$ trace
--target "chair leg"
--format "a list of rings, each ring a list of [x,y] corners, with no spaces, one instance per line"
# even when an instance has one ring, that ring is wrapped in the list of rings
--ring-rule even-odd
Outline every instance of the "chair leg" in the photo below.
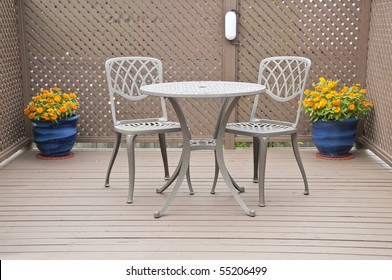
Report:
[[[292,145],[295,157],[304,181],[305,189],[304,194],[307,195],[309,194],[309,189],[306,175],[302,162],[299,151],[297,141],[297,135],[296,133],[291,135]]]
[[[265,189],[264,191],[265,185],[265,178],[266,160],[267,156],[268,138],[258,138],[259,145],[258,164],[258,170],[259,178],[258,182],[259,186],[259,206],[264,208],[265,204]]]
[[[160,148],[163,161],[164,167],[165,180],[169,180],[170,176],[169,174],[168,159],[167,155],[166,140],[165,135],[164,133],[160,133],[158,134],[159,138]]]
[[[107,171],[105,182],[105,187],[110,187],[109,178],[110,180],[110,174],[114,163],[117,156],[121,141],[121,133],[117,133],[116,131],[116,138],[113,149],[111,157]]]
[[[215,194],[215,190],[218,178],[219,172],[219,168],[216,156],[216,151],[214,151],[215,159],[215,171],[213,183],[210,193],[213,194]]]
[[[258,168],[259,150],[259,144],[258,139],[257,137],[253,137],[253,161],[254,169],[253,182],[256,183],[258,182]]]
[[[186,176],[188,185],[190,193],[190,195],[194,195],[194,191],[192,186],[190,174],[190,168],[188,165],[188,171],[187,169]]]
[[[135,152],[134,145],[136,137],[137,136],[131,135],[127,135],[126,143],[127,147],[128,160],[129,178],[129,187],[128,198],[127,203],[129,204],[133,202],[133,198],[135,179]]]

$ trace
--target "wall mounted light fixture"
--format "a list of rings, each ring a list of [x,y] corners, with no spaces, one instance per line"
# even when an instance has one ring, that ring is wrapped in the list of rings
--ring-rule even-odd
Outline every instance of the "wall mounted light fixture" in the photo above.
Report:
[[[225,15],[225,36],[227,40],[231,40],[230,41],[235,39],[237,34],[237,15],[235,10],[230,10],[232,11],[228,11]]]

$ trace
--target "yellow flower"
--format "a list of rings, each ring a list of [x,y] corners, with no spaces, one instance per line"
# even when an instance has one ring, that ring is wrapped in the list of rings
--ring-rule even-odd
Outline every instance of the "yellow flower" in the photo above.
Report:
[[[326,99],[322,99],[319,104],[320,104],[320,108],[324,108],[327,104],[327,100]]]
[[[41,114],[39,113],[41,113],[45,110],[44,109],[43,107],[39,107],[38,109],[37,107],[37,111],[36,109],[37,113]]]
[[[313,97],[319,96],[318,95],[318,93],[314,91],[313,91],[309,94]]]
[[[335,113],[339,113],[341,110],[340,106],[337,106],[334,111]]]
[[[56,102],[60,102],[62,99],[60,95],[55,95],[54,100]]]
[[[329,88],[323,88],[322,91],[323,94],[329,91]]]
[[[331,99],[333,96],[334,95],[330,93],[326,95],[326,97],[327,99]]]
[[[76,93],[77,92],[73,93],[70,93],[69,96],[74,99],[77,98]]]
[[[363,94],[367,93],[366,92],[366,89],[361,89],[359,92]]]
[[[320,77],[319,80],[321,83],[325,83],[326,81],[324,77]]]
[[[332,81],[328,82],[328,88],[332,89],[333,88],[336,86],[337,82],[338,81]]]
[[[359,87],[362,85],[358,83],[354,86]]]
[[[316,86],[315,89],[317,91],[321,91],[322,89],[322,87],[320,86]]]
[[[336,99],[332,101],[332,104],[336,106],[340,105],[341,103],[339,99]]]

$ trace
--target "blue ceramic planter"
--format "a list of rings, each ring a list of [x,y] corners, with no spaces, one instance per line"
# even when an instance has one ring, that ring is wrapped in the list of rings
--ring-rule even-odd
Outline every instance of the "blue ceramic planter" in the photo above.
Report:
[[[69,155],[76,141],[76,137],[77,131],[76,124],[79,117],[77,114],[68,118],[59,120],[55,123],[44,121],[33,121],[33,131],[34,141],[37,147],[42,155],[48,157],[60,157]]]
[[[313,141],[319,152],[321,156],[330,157],[344,157],[348,155],[355,142],[357,129],[358,119],[352,118],[341,121],[319,121],[312,123],[312,131]]]

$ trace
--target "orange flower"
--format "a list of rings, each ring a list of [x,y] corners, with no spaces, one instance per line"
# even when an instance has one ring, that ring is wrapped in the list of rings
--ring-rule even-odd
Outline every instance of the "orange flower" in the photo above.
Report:
[[[328,88],[332,89],[333,88],[336,86],[337,82],[335,81],[332,81],[328,82]]]
[[[341,110],[340,106],[337,106],[334,111],[335,113],[339,113]]]
[[[57,87],[53,87],[52,90],[56,92],[60,90],[61,89]]]
[[[62,99],[60,95],[55,95],[54,100],[56,102],[60,102]]]
[[[324,108],[327,104],[327,100],[326,99],[322,99],[319,104],[320,104],[320,108]]]
[[[366,92],[366,89],[361,89],[359,92],[363,94],[367,93]]]
[[[23,111],[25,115],[29,115],[30,113],[30,109],[29,108],[25,108]]]
[[[355,109],[355,105],[354,104],[351,104],[348,106],[348,110],[353,111]]]
[[[29,115],[29,119],[32,119],[30,120],[34,119],[35,115],[34,113],[30,113]]]
[[[363,101],[362,104],[366,107],[371,107],[374,105],[372,103],[367,101]]]
[[[340,105],[340,103],[341,103],[339,99],[336,99],[332,101],[332,104],[336,106]]]
[[[347,92],[349,88],[346,86],[344,86],[341,90],[342,93],[346,93]]]
[[[61,113],[63,113],[67,112],[67,108],[65,106],[61,106],[59,109]]]

